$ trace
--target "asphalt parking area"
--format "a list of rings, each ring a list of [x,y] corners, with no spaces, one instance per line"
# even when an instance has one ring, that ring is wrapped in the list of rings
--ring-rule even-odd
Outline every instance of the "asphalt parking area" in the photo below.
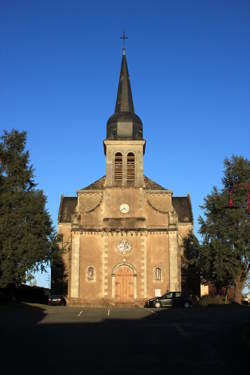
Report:
[[[114,308],[110,307],[106,308],[94,308],[54,306],[47,306],[45,310],[45,315],[39,324],[58,323],[69,322],[80,323],[103,322],[106,320],[132,320],[143,319],[155,313],[154,309],[134,308]]]
[[[115,308],[97,308],[26,305],[26,306],[0,310],[0,328],[2,348],[0,352],[12,355],[13,361],[7,363],[12,370],[27,374],[30,370],[27,366],[27,353],[30,368],[39,372],[40,368],[37,364],[41,362],[43,370],[49,368],[51,372],[63,374],[73,371],[96,374],[124,374],[128,372],[135,374],[153,374],[164,371],[183,371],[194,374],[210,374],[216,372],[231,374],[242,368],[242,359],[241,352],[234,343],[238,339],[235,335],[242,326],[250,323],[250,309],[241,307],[237,308],[227,306],[211,308],[175,309]]]

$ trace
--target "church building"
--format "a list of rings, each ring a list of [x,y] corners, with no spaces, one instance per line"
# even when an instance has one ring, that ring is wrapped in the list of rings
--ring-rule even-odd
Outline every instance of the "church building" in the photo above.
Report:
[[[104,141],[104,152],[106,159],[106,175],[86,187],[78,189],[75,197],[61,197],[58,219],[58,233],[62,235],[62,243],[65,250],[63,256],[67,277],[68,292],[67,296],[69,304],[95,304],[110,303],[117,304],[126,303],[139,304],[148,298],[161,295],[168,291],[181,291],[181,260],[183,249],[183,240],[193,228],[192,210],[190,196],[174,197],[172,191],[159,185],[144,174],[143,159],[146,148],[146,141],[143,137],[143,125],[139,116],[135,113],[125,51],[123,48],[120,76],[114,114],[107,121],[106,139]]]

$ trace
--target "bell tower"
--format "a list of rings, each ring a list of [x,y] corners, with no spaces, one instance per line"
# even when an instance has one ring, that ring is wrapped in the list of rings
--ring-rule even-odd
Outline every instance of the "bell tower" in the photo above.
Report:
[[[123,52],[116,104],[114,113],[109,119],[107,123],[107,129],[106,138],[104,141],[104,150],[106,157],[106,176],[105,187],[144,187],[143,170],[143,158],[146,142],[143,138],[143,127],[141,119],[135,114],[127,64],[125,48],[123,48]]]

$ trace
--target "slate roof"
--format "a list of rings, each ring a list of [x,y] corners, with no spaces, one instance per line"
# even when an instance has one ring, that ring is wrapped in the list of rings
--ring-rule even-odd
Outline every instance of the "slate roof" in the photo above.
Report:
[[[104,176],[102,177],[86,187],[85,187],[79,190],[100,190],[104,189],[104,187],[106,176]],[[146,176],[144,175],[145,188],[148,190],[168,190],[157,183]]]
[[[145,188],[148,190],[168,190],[157,183],[146,176],[144,175]]]
[[[86,187],[85,187],[79,190],[102,190],[104,189],[105,179],[106,181],[106,176],[104,176],[102,177]]]
[[[121,67],[119,82],[117,96],[116,104],[115,109],[115,113],[126,112],[134,113],[134,108],[131,88],[129,76],[127,64],[125,52],[125,49],[123,49],[123,53]]]
[[[172,201],[174,208],[177,213],[179,221],[180,222],[193,222],[193,218],[191,202],[189,194],[187,197],[172,197]]]
[[[62,196],[61,199],[60,207],[59,209],[58,222],[62,222],[64,223],[71,222],[71,217],[73,213],[77,203],[77,197],[66,197]]]

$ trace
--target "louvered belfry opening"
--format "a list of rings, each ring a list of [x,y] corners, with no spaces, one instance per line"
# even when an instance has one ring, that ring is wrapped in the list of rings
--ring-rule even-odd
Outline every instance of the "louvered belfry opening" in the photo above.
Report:
[[[133,153],[129,153],[127,156],[127,183],[129,184],[133,184],[135,180],[135,155]]]
[[[116,153],[115,156],[115,182],[119,184],[123,183],[122,182],[123,173],[122,172],[122,154],[120,153]]]

